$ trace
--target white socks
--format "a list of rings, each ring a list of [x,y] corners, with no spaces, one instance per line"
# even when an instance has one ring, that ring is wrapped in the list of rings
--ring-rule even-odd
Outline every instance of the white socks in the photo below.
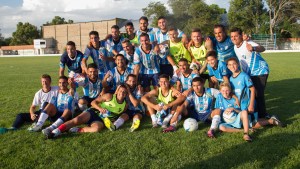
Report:
[[[221,120],[221,119],[220,115],[217,115],[213,116],[211,125],[210,129],[216,130],[217,129],[219,124]]]
[[[120,117],[114,122],[114,125],[116,126],[116,130],[117,129],[124,124],[124,119]]]
[[[48,115],[45,111],[42,111],[40,115],[38,120],[37,125],[43,125],[45,121],[46,121],[49,116]]]

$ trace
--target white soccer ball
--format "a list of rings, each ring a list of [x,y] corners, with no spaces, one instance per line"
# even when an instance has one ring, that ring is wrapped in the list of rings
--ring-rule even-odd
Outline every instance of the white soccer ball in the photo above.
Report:
[[[198,123],[196,119],[192,118],[189,118],[185,120],[183,126],[185,130],[185,131],[190,132],[194,131],[198,129]]]
[[[233,111],[229,113],[228,114],[224,112],[223,113],[223,118],[224,122],[229,123],[229,124],[234,122],[236,120],[237,114]]]

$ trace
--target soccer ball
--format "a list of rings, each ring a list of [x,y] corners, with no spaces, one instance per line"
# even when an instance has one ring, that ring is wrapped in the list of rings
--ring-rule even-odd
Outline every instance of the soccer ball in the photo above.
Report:
[[[227,123],[232,123],[236,120],[237,114],[233,111],[228,114],[224,112],[223,113],[223,120]]]
[[[190,132],[194,131],[198,129],[198,121],[197,123],[196,119],[192,118],[189,118],[185,120],[183,126],[185,130],[185,131]]]

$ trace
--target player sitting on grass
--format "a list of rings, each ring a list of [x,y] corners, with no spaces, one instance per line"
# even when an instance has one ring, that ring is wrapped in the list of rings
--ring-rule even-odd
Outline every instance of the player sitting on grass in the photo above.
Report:
[[[214,88],[218,88],[216,87],[222,82],[229,82],[230,71],[227,68],[227,64],[217,59],[217,53],[214,51],[209,51],[208,53],[207,51],[206,57],[205,57],[208,64],[207,67],[211,81],[213,84]]]
[[[269,125],[267,124],[275,125],[283,127],[283,124],[274,116],[273,116],[269,119],[262,118],[258,119],[257,114],[257,112],[255,112],[255,88],[253,85],[251,78],[245,72],[241,72],[239,68],[238,62],[236,58],[229,58],[227,62],[228,69],[232,72],[232,76],[230,78],[230,82],[232,90],[234,93],[238,98],[240,102],[241,111],[242,110],[246,110],[251,116],[251,120],[254,125],[251,126],[254,128],[258,128],[262,126]]]
[[[181,92],[185,91],[190,88],[191,88],[191,83],[193,78],[198,77],[199,75],[193,72],[193,70],[189,68],[188,60],[184,58],[181,58],[178,63],[179,68],[174,74],[170,82],[172,84],[170,85],[176,84],[176,89]]]
[[[27,129],[30,131],[40,131],[45,122],[48,118],[49,116],[50,121],[55,122],[50,126],[43,130],[43,134],[45,132],[50,132],[56,128],[65,121],[70,119],[72,116],[72,112],[74,107],[75,101],[75,99],[73,103],[74,90],[72,88],[69,92],[68,85],[68,79],[66,76],[63,76],[59,77],[58,86],[59,84],[59,90],[57,95],[52,97],[51,101],[45,108],[41,113],[38,119],[37,123],[35,123],[30,127]]]
[[[178,91],[174,91],[173,87],[171,90],[171,88],[168,75],[162,74],[159,78],[159,83],[160,87],[152,90],[146,94],[142,97],[142,101],[147,107],[151,117],[153,127],[157,127],[158,124],[163,126],[161,127],[166,128],[170,120],[174,114],[176,114],[176,107],[184,101],[184,97],[180,95],[178,97]],[[164,117],[165,117],[163,121],[162,123],[163,116]],[[157,100],[154,99],[157,98]]]
[[[8,131],[12,131],[18,129],[26,122],[36,122],[36,121],[38,118],[38,116],[41,112],[51,100],[52,97],[57,95],[58,91],[59,88],[56,86],[51,86],[51,79],[50,75],[46,74],[41,75],[41,79],[42,89],[40,89],[37,93],[36,91],[31,107],[30,105],[29,113],[19,113],[16,118],[11,128],[0,128],[0,132],[1,134],[4,133]],[[36,111],[36,108],[39,106],[40,109]]]
[[[208,137],[213,138],[214,138],[214,134],[217,129],[221,119],[220,115],[220,111],[216,111],[212,109],[213,107],[213,101],[217,96],[220,92],[216,89],[212,88],[206,88],[204,87],[205,79],[204,79],[200,77],[195,77],[192,81],[192,88],[188,91],[192,91],[188,94],[186,101],[178,108],[178,114],[171,119],[171,123],[172,123],[178,119],[180,119],[181,114],[190,116],[190,117],[202,122],[211,123],[210,129],[208,130],[207,135]],[[175,130],[175,126],[170,126],[170,128],[167,128],[164,132],[176,131]],[[174,129],[171,128],[173,127]]]
[[[220,84],[220,92],[221,92],[218,96],[216,100],[215,106],[215,110],[221,112],[222,120],[221,124],[219,125],[219,129],[224,132],[244,132],[243,139],[246,141],[251,142],[252,140],[250,136],[249,135],[249,123],[248,112],[245,110],[241,111],[240,107],[239,106],[234,103],[236,103],[236,99],[232,97],[233,93],[231,91],[231,87],[229,83],[228,82],[224,82]],[[243,130],[241,129],[243,126]]]
[[[141,101],[141,98],[143,94],[143,90],[141,86],[137,86],[137,79],[136,75],[132,74],[129,74],[126,79],[126,84],[128,93],[127,102],[129,105],[128,109],[125,112],[123,116],[124,121],[125,121],[130,118],[131,119],[133,119],[132,125],[130,129],[131,132],[135,131],[139,126],[140,125],[140,121],[142,118],[144,114],[144,107]],[[127,118],[126,116],[127,114]]]
[[[125,100],[128,94],[127,89],[125,85],[120,85],[116,91],[116,94],[107,93],[101,96],[98,96],[92,103],[92,107],[84,111],[76,117],[71,120],[66,122],[58,127],[57,129],[53,130],[50,134],[45,137],[49,138],[58,137],[62,133],[69,130],[71,132],[79,133],[90,132],[98,132],[102,130],[104,126],[103,121],[105,124],[105,126],[111,130],[115,130],[116,126],[120,124],[113,124],[110,119],[116,118],[127,109],[127,104]],[[85,124],[89,125],[85,127],[74,127],[81,125]]]

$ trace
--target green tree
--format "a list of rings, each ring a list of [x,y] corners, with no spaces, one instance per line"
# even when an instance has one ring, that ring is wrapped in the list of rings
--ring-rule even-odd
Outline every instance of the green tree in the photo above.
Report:
[[[144,15],[148,17],[148,19],[152,20],[152,22],[151,26],[156,27],[157,25],[157,21],[158,17],[163,16],[167,17],[169,14],[169,12],[164,5],[160,2],[150,2],[147,7],[142,9],[142,10],[144,14]]]
[[[46,24],[42,24],[45,26],[52,25],[67,24],[71,24],[75,22],[72,20],[70,20],[66,21],[65,18],[59,16],[55,16],[52,20],[51,22],[47,22]]]
[[[300,0],[266,0],[266,2],[269,8],[269,31],[272,36],[276,30],[274,29],[281,30],[281,28],[279,27],[282,23],[287,21],[287,20],[292,24],[299,21],[300,15]],[[287,17],[285,16],[289,16],[289,18]]]
[[[261,33],[260,31],[263,26],[267,23],[267,11],[268,10],[264,9],[264,5],[262,0],[250,0],[246,1],[242,0],[231,0],[230,2],[230,6],[228,14],[228,19],[230,27],[238,27],[245,31],[253,33]]]
[[[11,45],[32,45],[34,39],[40,38],[38,29],[37,28],[37,27],[27,22],[25,23],[19,22],[17,25],[17,29],[14,33],[13,31],[12,38],[10,44]]]

